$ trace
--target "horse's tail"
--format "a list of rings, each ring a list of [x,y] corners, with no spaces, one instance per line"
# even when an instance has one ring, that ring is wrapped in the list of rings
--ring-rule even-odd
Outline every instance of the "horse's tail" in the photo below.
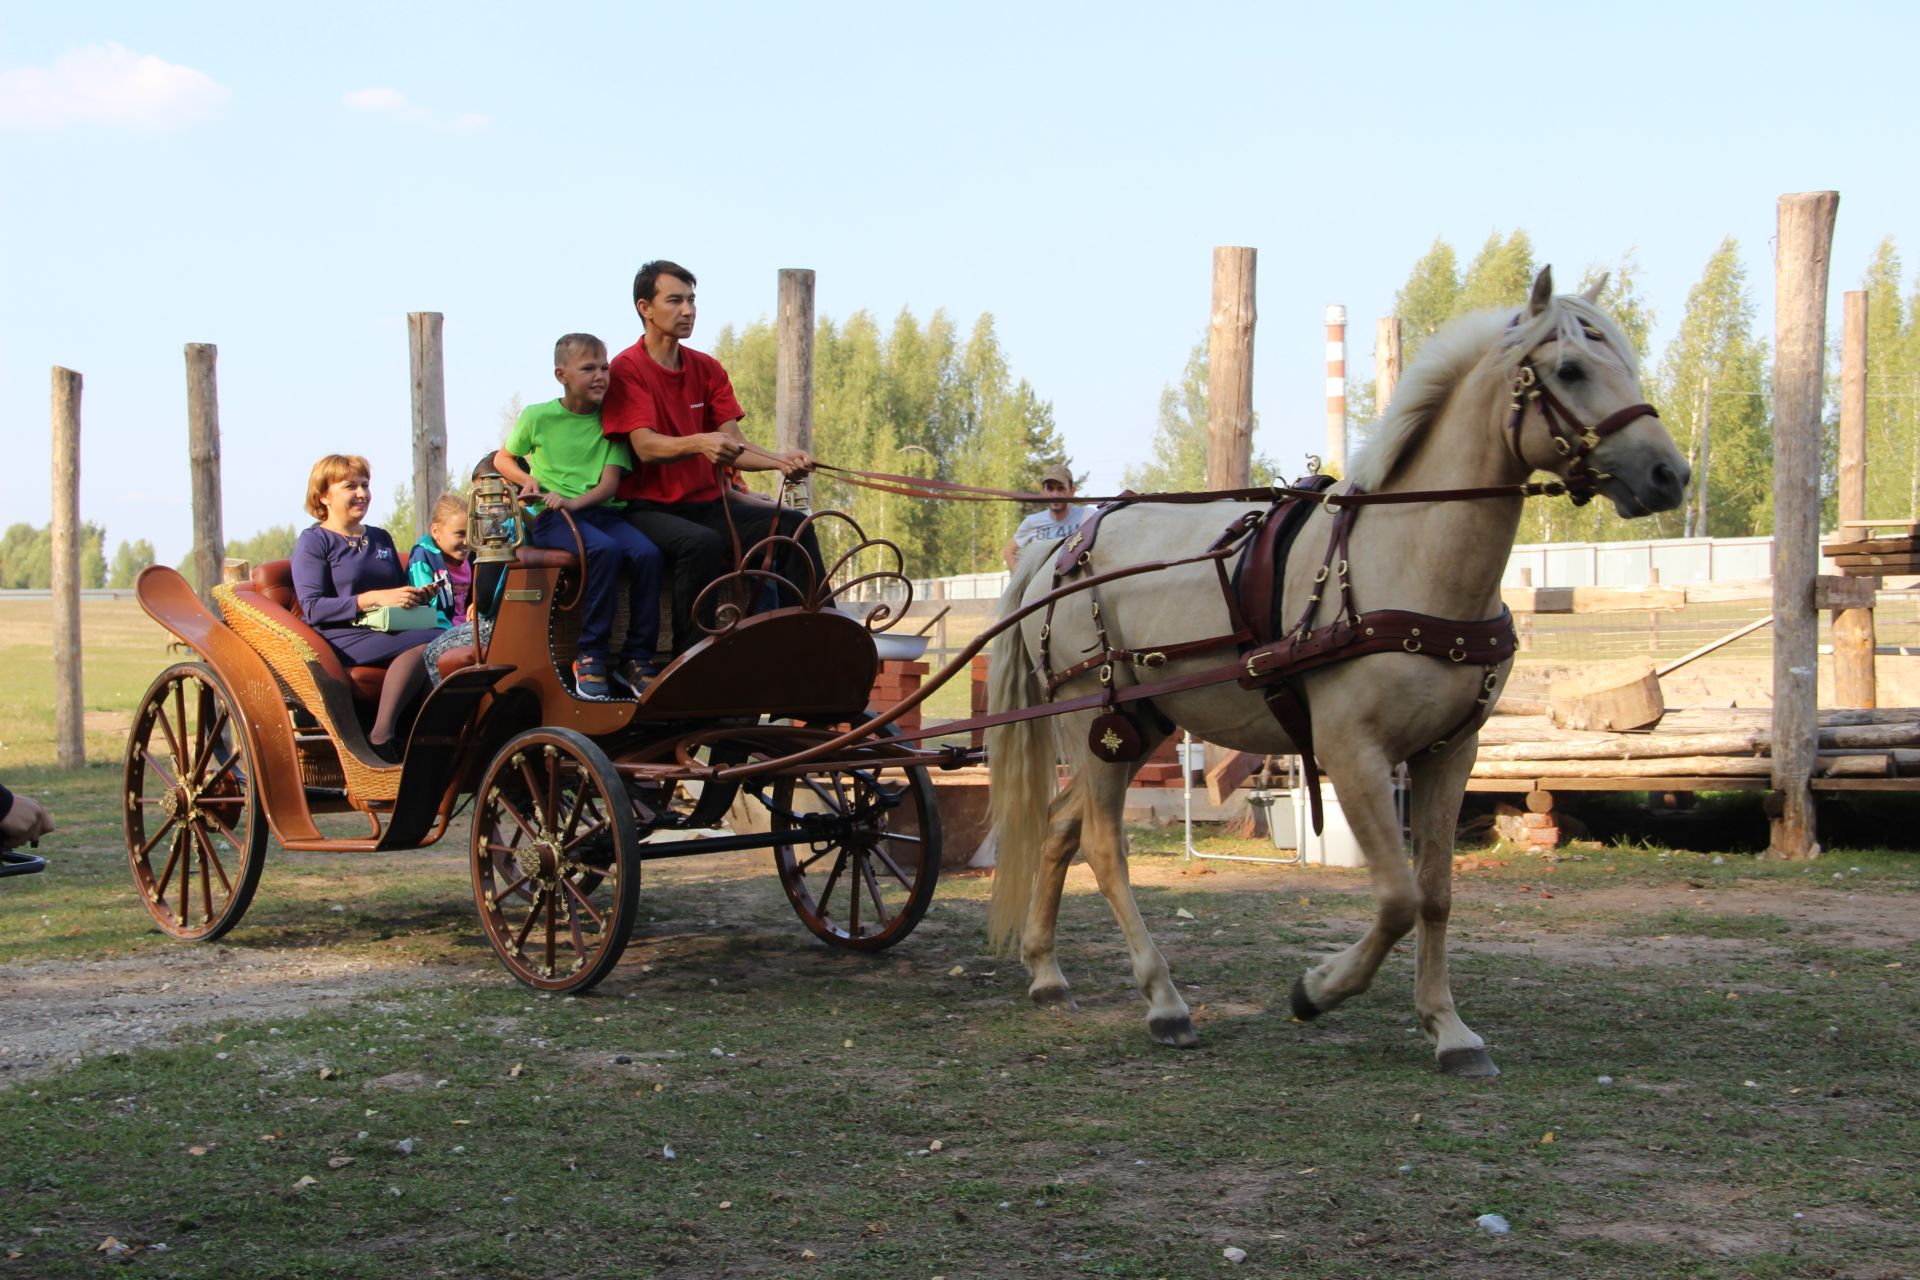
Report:
[[[1052,722],[1043,717],[991,727],[987,731],[990,778],[990,823],[996,839],[996,865],[988,917],[989,943],[998,954],[1010,953],[1018,944],[1038,868],[1039,853],[1049,830],[1048,811],[1055,792]],[[989,711],[994,713],[1037,706],[1045,697],[1028,655],[1020,626],[1007,627],[992,643],[989,664]],[[1052,561],[1050,556],[1034,552],[1019,560],[995,615],[1003,619],[1017,610],[1030,583]]]

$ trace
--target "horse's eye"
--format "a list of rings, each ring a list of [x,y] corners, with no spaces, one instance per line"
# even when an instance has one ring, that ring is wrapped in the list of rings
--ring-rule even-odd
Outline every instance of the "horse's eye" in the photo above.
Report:
[[[1582,366],[1577,363],[1568,363],[1558,367],[1555,374],[1559,380],[1566,383],[1575,383],[1585,380],[1586,372]]]

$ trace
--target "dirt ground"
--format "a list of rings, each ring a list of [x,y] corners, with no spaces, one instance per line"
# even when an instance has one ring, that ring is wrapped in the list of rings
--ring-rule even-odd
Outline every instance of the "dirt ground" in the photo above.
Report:
[[[221,1021],[270,1022],[338,1006],[391,990],[505,981],[484,950],[467,948],[454,962],[331,951],[323,945],[251,946],[244,927],[219,945],[160,945],[131,958],[50,962],[13,968],[0,996],[0,1086],[59,1070],[83,1057],[114,1053],[164,1041],[181,1029]],[[1456,902],[1552,904],[1569,919],[1550,927],[1517,929],[1511,939],[1455,940],[1459,951],[1535,955],[1566,963],[1605,966],[1629,962],[1683,967],[1736,950],[1754,951],[1755,940],[1691,935],[1622,939],[1606,918],[1708,908],[1717,916],[1762,915],[1785,919],[1839,947],[1890,948],[1920,943],[1920,919],[1910,894],[1891,890],[1843,892],[1771,882],[1711,889],[1690,883],[1610,885],[1556,884],[1545,867],[1537,885],[1475,875],[1475,860],[1463,858],[1456,879]],[[1280,869],[1213,862],[1197,875],[1177,860],[1135,860],[1131,876],[1137,888],[1176,885],[1187,891],[1230,893],[1244,889],[1297,895],[1362,895],[1349,903],[1368,902],[1366,876],[1359,871]],[[747,901],[764,898],[767,872],[758,857],[726,854],[649,872],[649,878],[699,880],[719,921],[752,913]],[[1317,908],[1295,923],[1335,947],[1359,936],[1362,906]],[[1077,864],[1069,874],[1068,894],[1098,894],[1089,870]],[[739,900],[741,912],[729,912],[729,898]]]

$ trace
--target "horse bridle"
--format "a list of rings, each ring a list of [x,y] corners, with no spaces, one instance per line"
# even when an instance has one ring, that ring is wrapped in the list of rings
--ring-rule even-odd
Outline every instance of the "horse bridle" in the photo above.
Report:
[[[1521,446],[1520,434],[1528,405],[1537,405],[1555,451],[1562,457],[1572,459],[1562,474],[1570,499],[1577,505],[1585,505],[1594,496],[1598,485],[1612,476],[1589,466],[1589,457],[1604,439],[1642,416],[1660,417],[1652,404],[1634,404],[1616,411],[1591,427],[1583,426],[1577,415],[1561,401],[1539,375],[1532,359],[1538,345],[1521,360],[1511,380],[1507,439],[1513,456],[1531,471]]]

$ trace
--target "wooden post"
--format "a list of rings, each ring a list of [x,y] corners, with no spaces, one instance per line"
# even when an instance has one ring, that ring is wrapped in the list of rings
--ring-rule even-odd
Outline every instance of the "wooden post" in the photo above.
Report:
[[[1327,306],[1325,317],[1326,334],[1327,392],[1326,415],[1326,468],[1336,474],[1344,475],[1347,468],[1346,308],[1339,303]]]
[[[193,530],[192,564],[195,590],[204,603],[213,608],[212,588],[220,582],[224,555],[220,467],[220,437],[216,373],[217,347],[212,344],[190,343],[185,345],[188,391],[188,422]]]
[[[1253,423],[1252,399],[1253,349],[1256,314],[1255,300],[1256,250],[1250,247],[1222,246],[1214,249],[1209,354],[1207,485],[1210,489],[1240,488],[1248,484]]]
[[[1819,554],[1819,479],[1827,291],[1831,245],[1839,194],[1829,191],[1780,196],[1776,248],[1776,329],[1774,379],[1774,501],[1775,511],[1773,581],[1774,646],[1771,779],[1779,813],[1771,819],[1770,857],[1799,858],[1819,855],[1811,778],[1817,755],[1817,616],[1814,596]]]
[[[1385,413],[1391,401],[1400,375],[1402,356],[1402,327],[1400,317],[1388,316],[1377,320],[1376,345],[1375,418]]]
[[[416,536],[427,528],[435,501],[448,482],[443,333],[443,313],[411,311],[408,315],[411,373],[412,433],[412,488]]]
[[[1868,530],[1846,522],[1866,519],[1866,392],[1868,343],[1868,295],[1864,290],[1844,293],[1840,415],[1838,511],[1840,523],[1836,540],[1849,541],[1866,537]],[[1876,628],[1873,607],[1836,608],[1831,613],[1835,703],[1843,708],[1872,708],[1877,705]]]
[[[52,487],[51,504],[51,582],[54,618],[53,659],[55,682],[56,760],[62,769],[77,769],[85,766],[79,564],[81,530],[79,512],[81,374],[55,365],[51,380]]]
[[[783,453],[801,449],[811,454],[813,446],[815,299],[815,272],[808,269],[781,269],[778,274],[776,401],[775,406],[775,448]],[[804,506],[811,507],[811,483],[806,488]]]

